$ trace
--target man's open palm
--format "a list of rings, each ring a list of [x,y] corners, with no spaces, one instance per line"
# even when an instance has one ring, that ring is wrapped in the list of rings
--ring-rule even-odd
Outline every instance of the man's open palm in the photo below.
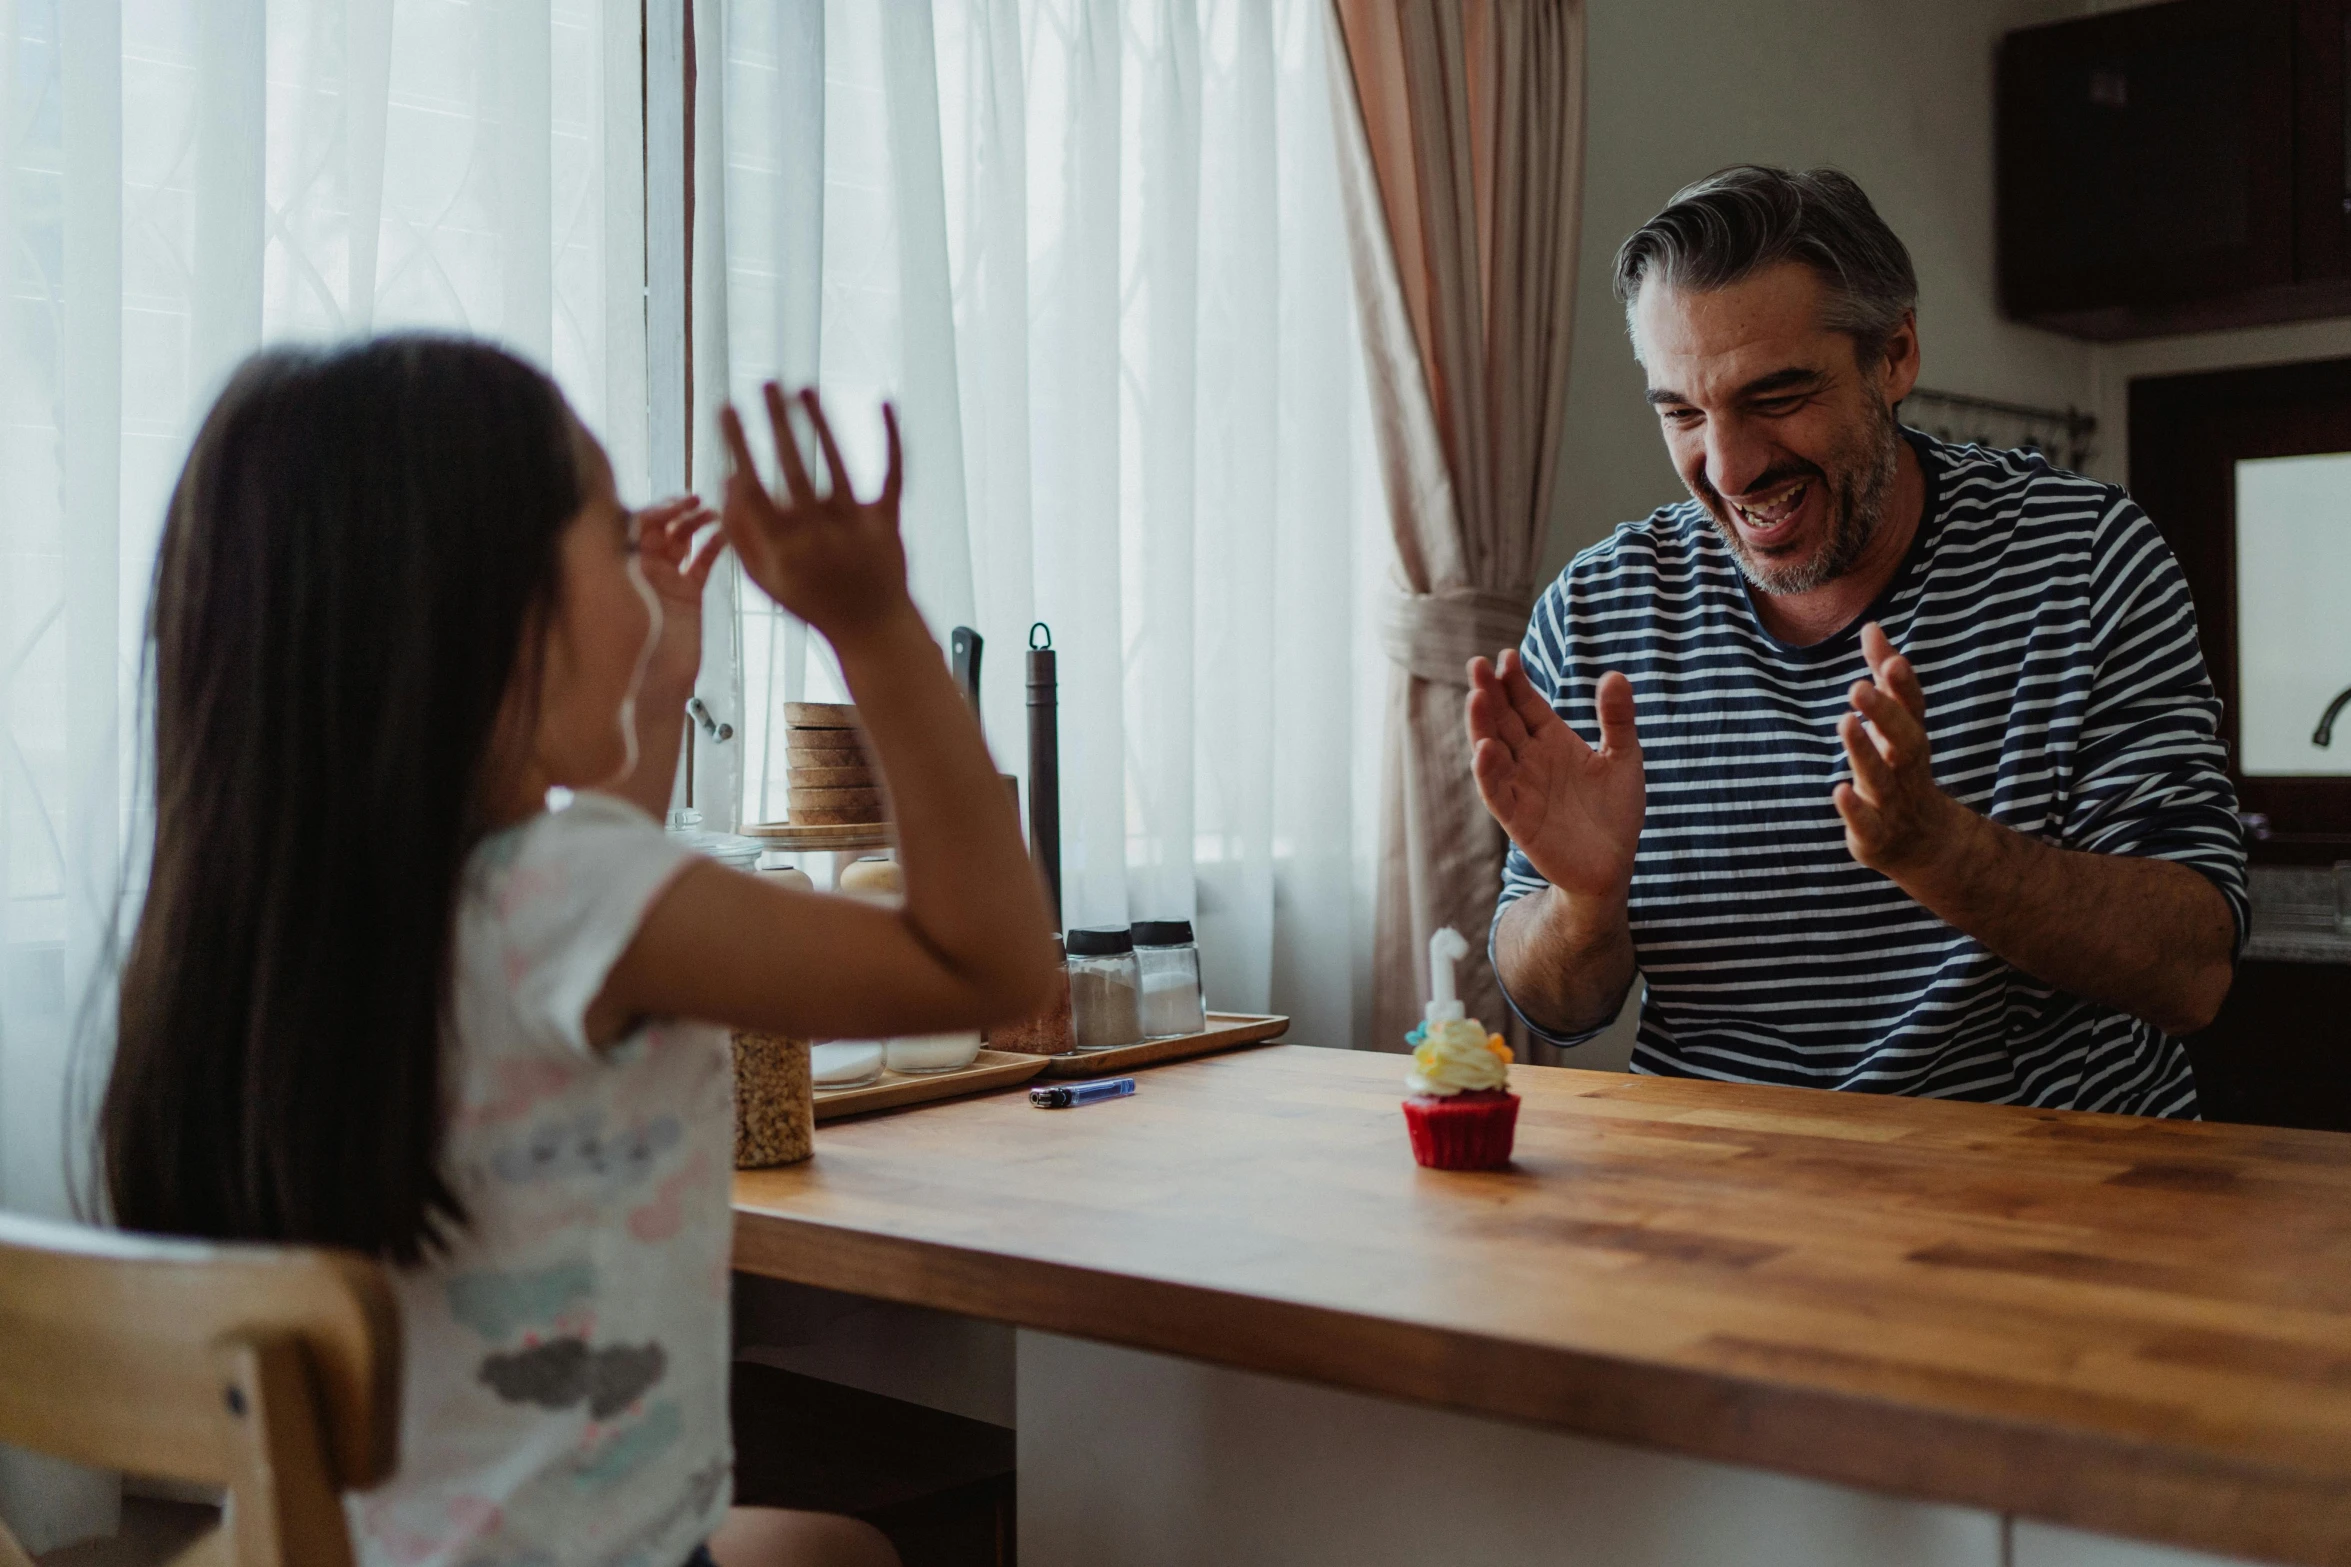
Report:
[[[1497,666],[1482,658],[1471,660],[1467,721],[1477,784],[1487,808],[1542,876],[1561,891],[1578,896],[1622,896],[1628,888],[1645,808],[1645,786],[1630,682],[1620,673],[1605,673],[1594,690],[1602,744],[1596,749],[1584,741],[1534,688],[1515,652],[1504,652]]]

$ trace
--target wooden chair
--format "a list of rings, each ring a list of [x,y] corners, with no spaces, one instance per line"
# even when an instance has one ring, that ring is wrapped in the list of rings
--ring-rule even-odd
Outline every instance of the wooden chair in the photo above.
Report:
[[[339,1493],[382,1481],[396,1464],[400,1356],[396,1306],[382,1269],[358,1256],[316,1250],[190,1243],[0,1215],[0,1441],[101,1468],[222,1487],[230,1497],[224,1524],[178,1558],[175,1567],[343,1567],[353,1559]],[[24,1555],[0,1525],[0,1567]]]

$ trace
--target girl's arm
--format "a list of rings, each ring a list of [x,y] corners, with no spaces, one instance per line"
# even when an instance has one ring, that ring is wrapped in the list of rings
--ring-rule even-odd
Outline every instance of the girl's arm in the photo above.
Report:
[[[753,1029],[816,1037],[905,1034],[999,1022],[1033,1010],[1052,976],[1051,924],[1012,809],[972,713],[908,595],[896,513],[902,473],[894,414],[885,406],[890,469],[878,499],[858,502],[813,391],[801,396],[829,468],[830,490],[820,497],[797,455],[779,388],[765,392],[788,493],[779,499],[762,486],[734,410],[721,415],[734,463],[721,520],[747,574],[782,605],[831,639],[892,798],[905,884],[904,908],[894,911],[846,898],[780,889],[709,863],[688,867],[656,902],[588,1016],[590,1038],[602,1043],[645,1015],[687,1016]]]

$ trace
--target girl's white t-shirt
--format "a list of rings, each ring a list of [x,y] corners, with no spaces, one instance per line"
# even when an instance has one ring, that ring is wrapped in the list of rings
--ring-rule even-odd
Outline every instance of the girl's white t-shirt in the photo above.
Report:
[[[732,1078],[727,1035],[711,1025],[652,1020],[600,1051],[586,1043],[583,1016],[654,901],[693,856],[631,804],[585,792],[568,805],[487,838],[467,863],[456,918],[454,1018],[443,1087],[451,1107],[443,1168],[468,1217],[446,1251],[394,1278],[404,1324],[399,1469],[385,1486],[346,1499],[355,1541],[367,1567],[680,1567],[723,1517],[731,1489],[727,1396]]]

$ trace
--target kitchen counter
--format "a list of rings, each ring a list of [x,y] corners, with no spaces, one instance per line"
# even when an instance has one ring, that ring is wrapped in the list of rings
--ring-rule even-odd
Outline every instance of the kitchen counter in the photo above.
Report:
[[[2351,965],[2351,937],[2337,928],[2334,874],[2331,868],[2256,865],[2248,868],[2250,924],[2244,960]]]
[[[1398,1111],[1400,1058],[1287,1045],[1150,1070],[1130,1100],[1046,1113],[1013,1093],[824,1127],[812,1163],[736,1177],[737,1270],[1022,1328],[1042,1348],[1079,1341],[1905,1497],[2263,1560],[2351,1564],[2351,1137],[1518,1067],[1518,1161],[1508,1172],[1447,1175],[1413,1165]],[[1028,1383],[1023,1381],[1023,1486],[1030,1461]]]

